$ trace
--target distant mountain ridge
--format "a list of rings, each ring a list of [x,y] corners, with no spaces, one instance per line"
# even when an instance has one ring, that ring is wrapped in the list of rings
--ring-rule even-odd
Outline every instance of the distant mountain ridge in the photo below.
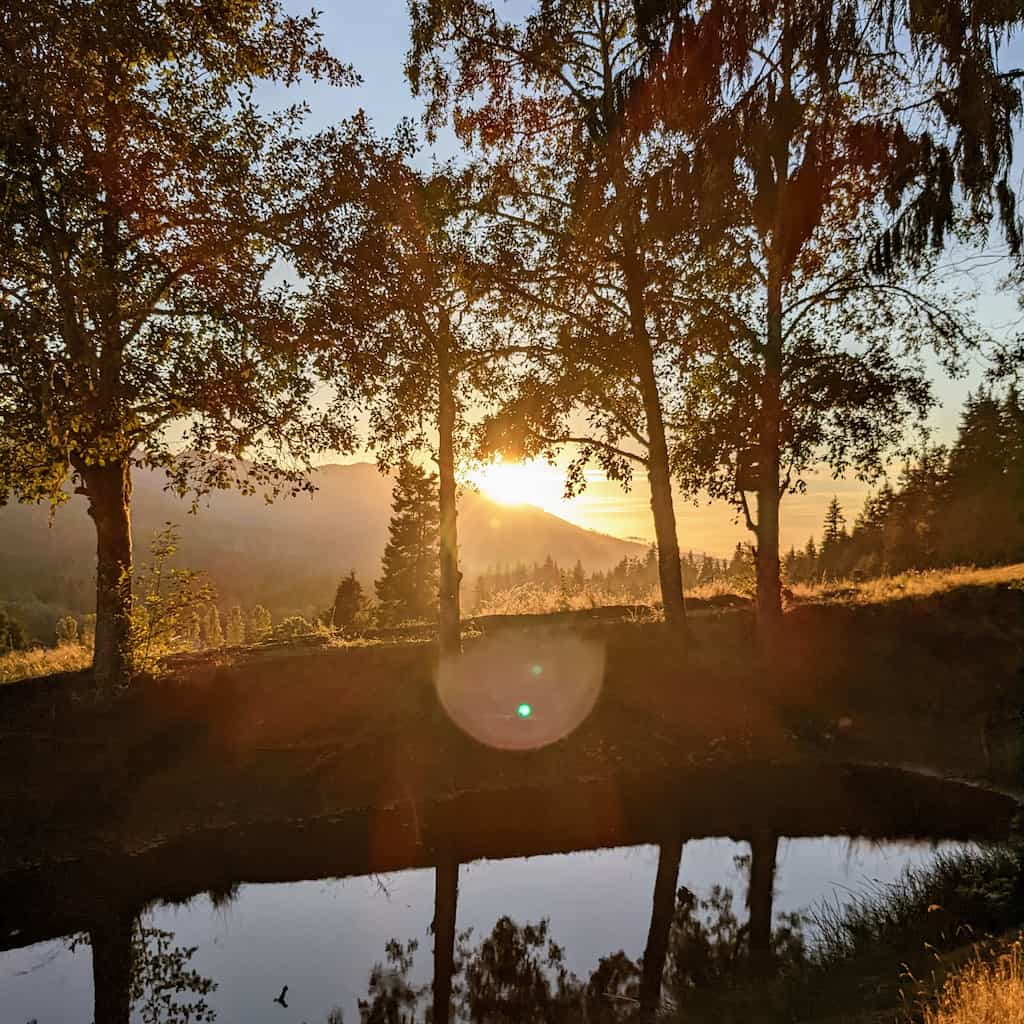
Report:
[[[163,474],[150,471],[135,472],[133,500],[133,529],[137,564],[147,560],[149,538],[168,521],[177,524],[181,532],[180,563],[209,572],[223,605],[264,603],[275,615],[310,614],[328,605],[339,577],[353,568],[367,589],[379,573],[390,514],[392,480],[370,463],[320,466],[313,474],[316,494],[280,499],[272,504],[231,491],[217,492],[204,501],[196,515],[189,514],[189,504],[163,490]],[[46,507],[14,505],[0,509],[0,605],[13,606],[38,636],[48,637],[57,616],[68,613],[79,614],[92,609],[95,536],[83,497],[75,496],[57,512],[51,528]],[[644,545],[586,530],[531,505],[503,506],[466,487],[459,499],[460,548],[466,600],[475,577],[492,566],[540,563],[549,554],[566,569],[580,561],[588,571],[607,570],[627,556],[643,555]]]

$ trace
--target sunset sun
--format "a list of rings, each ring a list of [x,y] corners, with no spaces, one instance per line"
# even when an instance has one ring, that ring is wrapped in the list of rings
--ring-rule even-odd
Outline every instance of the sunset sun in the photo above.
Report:
[[[469,473],[466,479],[490,499],[504,505],[530,504],[544,508],[558,507],[563,495],[564,481],[562,473],[544,461],[534,460],[525,462],[503,461],[499,459]]]

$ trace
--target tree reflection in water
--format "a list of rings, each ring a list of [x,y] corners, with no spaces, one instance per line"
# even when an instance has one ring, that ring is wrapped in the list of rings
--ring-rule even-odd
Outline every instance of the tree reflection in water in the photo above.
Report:
[[[69,940],[72,951],[81,943],[92,946],[95,1024],[127,1024],[133,1015],[143,1024],[213,1024],[217,1015],[205,999],[218,986],[189,965],[198,948],[175,945],[173,932],[145,926],[135,915],[114,913],[102,926]]]
[[[474,946],[471,931],[458,934],[448,1020],[490,1024],[517,1024],[524,1021],[546,1024],[624,1024],[642,1020],[646,1014],[640,998],[645,965],[620,951],[602,958],[585,982],[566,968],[563,949],[551,938],[548,920],[520,925],[507,916],[499,919],[490,934]],[[760,970],[765,965],[751,956],[749,922],[740,922],[735,913],[733,890],[716,885],[704,899],[684,887],[676,890],[660,991],[663,1001],[681,1006],[695,993],[723,985],[752,968]],[[434,1024],[435,1018],[429,1003],[430,985],[412,986],[408,978],[417,944],[391,941],[386,948],[386,962],[371,970],[368,1000],[360,1002],[361,1024]],[[802,962],[805,951],[801,916],[785,914],[771,934],[769,957],[775,967]]]

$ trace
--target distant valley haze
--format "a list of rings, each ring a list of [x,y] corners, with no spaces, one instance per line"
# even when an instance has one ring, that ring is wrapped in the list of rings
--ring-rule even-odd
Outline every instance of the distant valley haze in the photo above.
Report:
[[[190,502],[165,491],[162,472],[135,471],[132,515],[136,566],[147,562],[149,538],[167,522],[176,524],[182,534],[177,564],[207,571],[217,590],[219,606],[265,604],[276,618],[290,614],[311,615],[329,606],[340,576],[353,569],[369,593],[379,572],[388,531],[393,481],[368,462],[322,465],[313,472],[316,493],[281,498],[269,505],[260,495],[245,496],[235,491],[218,491],[203,499],[195,515],[190,514]],[[0,510],[0,607],[13,606],[32,631],[48,641],[53,622],[62,614],[82,614],[94,610],[95,530],[82,497],[73,495],[56,513],[51,526],[47,506],[11,505]],[[627,556],[643,556],[646,546],[579,527],[530,504],[501,505],[466,485],[459,501],[460,558],[464,574],[463,599],[470,608],[474,577],[497,564],[509,566],[542,562],[549,554],[565,569],[580,561],[588,571],[607,570]]]

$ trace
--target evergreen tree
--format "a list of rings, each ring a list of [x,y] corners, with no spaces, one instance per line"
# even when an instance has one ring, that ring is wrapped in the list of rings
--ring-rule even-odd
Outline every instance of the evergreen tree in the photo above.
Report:
[[[224,638],[219,610],[215,604],[210,604],[207,609],[202,619],[202,642],[204,647],[208,649],[217,648],[223,645]]]
[[[389,540],[383,557],[382,576],[375,584],[382,622],[391,625],[406,621],[419,621],[432,618],[437,614],[438,580],[438,531],[437,476],[427,473],[410,459],[401,463],[392,496],[392,514],[389,525]]]
[[[250,642],[258,643],[270,636],[273,628],[270,612],[262,605],[258,604],[253,609],[249,620],[248,635]]]
[[[28,645],[28,637],[21,623],[0,609],[0,654],[25,649]]]
[[[226,643],[231,646],[239,646],[244,644],[246,640],[246,628],[244,616],[241,608],[236,605],[230,609],[226,624]]]
[[[332,623],[334,627],[343,629],[352,628],[362,608],[364,599],[363,589],[356,577],[354,569],[348,575],[342,578],[338,585],[334,601],[332,617]]]
[[[78,621],[72,616],[65,616],[58,619],[56,625],[56,640],[58,645],[64,645],[78,643]]]
[[[846,539],[845,519],[837,496],[833,496],[826,511],[820,557],[821,568],[823,572],[833,577],[841,575],[843,543]]]

